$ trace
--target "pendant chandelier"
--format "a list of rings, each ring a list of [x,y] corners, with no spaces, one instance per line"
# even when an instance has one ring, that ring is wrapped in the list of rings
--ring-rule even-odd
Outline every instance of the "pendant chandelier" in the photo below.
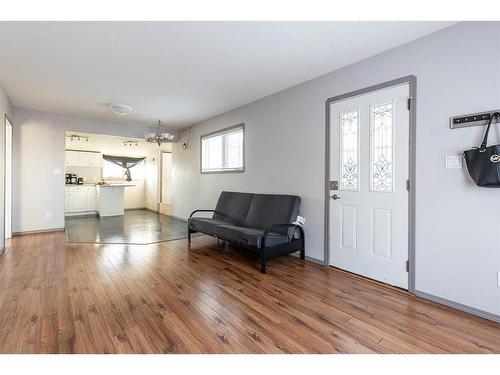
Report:
[[[145,137],[145,141],[151,143],[157,143],[159,147],[160,145],[164,143],[171,143],[175,141],[175,134],[172,134],[167,131],[162,132],[162,128],[167,129],[165,125],[164,125],[159,119],[156,133],[147,133]]]

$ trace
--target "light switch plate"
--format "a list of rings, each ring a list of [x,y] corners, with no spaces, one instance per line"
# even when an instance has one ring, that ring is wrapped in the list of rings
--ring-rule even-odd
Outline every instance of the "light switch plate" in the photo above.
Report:
[[[461,169],[462,167],[462,155],[447,155],[445,158],[445,168],[448,169]]]

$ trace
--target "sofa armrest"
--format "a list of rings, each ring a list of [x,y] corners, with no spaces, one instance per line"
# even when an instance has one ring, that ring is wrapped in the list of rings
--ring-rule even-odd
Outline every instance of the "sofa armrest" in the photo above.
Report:
[[[227,215],[223,215],[225,214],[219,212],[215,210],[197,209],[199,210],[194,210],[190,215],[189,217],[191,218],[195,213],[200,212],[211,212],[215,213],[224,217],[227,217]]]
[[[294,228],[294,233],[293,231],[292,237],[288,238],[288,241],[291,241],[296,230],[298,230],[300,234],[300,238],[303,239],[304,237],[304,232],[302,226],[294,224],[273,224],[266,229],[263,235],[264,239],[265,240],[269,234],[273,229],[284,228]]]

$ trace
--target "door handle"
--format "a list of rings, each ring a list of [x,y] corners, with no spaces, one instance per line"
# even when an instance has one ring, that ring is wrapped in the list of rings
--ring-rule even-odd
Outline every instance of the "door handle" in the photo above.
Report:
[[[341,197],[336,194],[334,194],[331,196],[329,197],[332,198],[334,200],[339,200],[340,198]]]

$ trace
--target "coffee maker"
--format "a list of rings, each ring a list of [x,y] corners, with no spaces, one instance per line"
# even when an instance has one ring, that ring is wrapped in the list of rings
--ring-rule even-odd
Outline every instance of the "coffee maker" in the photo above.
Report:
[[[77,184],[78,182],[78,178],[76,174],[67,174],[69,173],[65,174],[65,180],[66,184]]]

